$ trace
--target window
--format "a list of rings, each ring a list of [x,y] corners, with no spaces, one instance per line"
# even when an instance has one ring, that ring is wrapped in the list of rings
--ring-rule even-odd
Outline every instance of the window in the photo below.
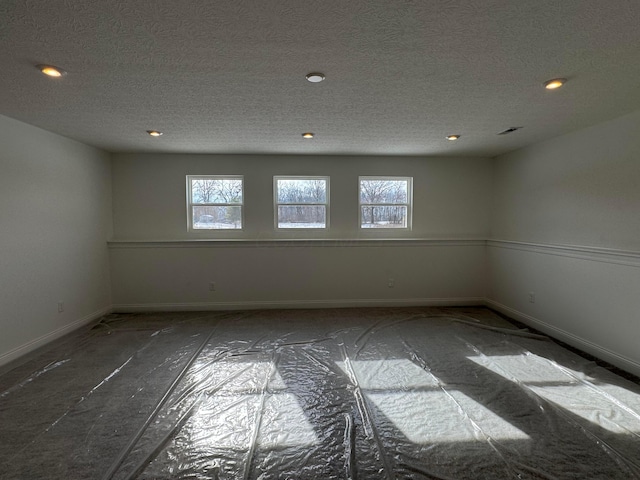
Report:
[[[411,228],[412,177],[359,177],[360,228],[391,229],[406,229]]]
[[[189,225],[189,230],[219,230],[242,229],[243,185],[243,176],[187,176],[188,213]]]
[[[280,229],[306,228],[317,229],[327,228],[328,220],[329,177],[289,177],[275,176],[274,181],[275,213],[275,225]]]

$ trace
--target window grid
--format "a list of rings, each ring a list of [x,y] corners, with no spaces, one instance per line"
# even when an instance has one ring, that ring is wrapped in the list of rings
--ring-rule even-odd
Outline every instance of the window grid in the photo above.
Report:
[[[360,176],[358,185],[359,191],[359,224],[361,229],[383,230],[396,229],[410,230],[412,226],[412,177],[378,176]]]
[[[242,230],[244,222],[244,180],[242,175],[188,175],[187,180],[187,205],[188,231],[209,231]]]
[[[300,229],[329,229],[329,177],[323,176],[274,176],[274,225],[277,230]]]

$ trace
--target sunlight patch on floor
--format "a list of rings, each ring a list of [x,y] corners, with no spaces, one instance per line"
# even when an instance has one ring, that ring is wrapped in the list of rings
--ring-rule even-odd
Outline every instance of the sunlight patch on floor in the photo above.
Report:
[[[250,447],[257,423],[259,421],[259,429],[256,439],[257,446],[264,449],[311,446],[318,444],[318,438],[294,394],[286,393],[286,385],[277,371],[273,371],[271,362],[217,362],[211,366],[197,370],[193,377],[193,381],[198,382],[208,394],[185,426],[189,436],[194,443],[205,443],[212,447],[245,450]]]
[[[526,434],[482,405],[459,391],[442,388],[438,378],[407,359],[388,359],[390,360],[350,361],[349,366],[344,362],[335,362],[348,375],[350,366],[363,393],[384,416],[413,443],[420,444],[471,441],[485,441],[489,438],[498,439],[529,439]]]
[[[529,353],[525,355],[484,356],[467,357],[472,361],[488,369],[510,381],[521,384],[546,400],[596,425],[614,433],[627,434],[640,434],[640,395],[615,385],[597,383],[583,373],[575,371],[534,354]]]

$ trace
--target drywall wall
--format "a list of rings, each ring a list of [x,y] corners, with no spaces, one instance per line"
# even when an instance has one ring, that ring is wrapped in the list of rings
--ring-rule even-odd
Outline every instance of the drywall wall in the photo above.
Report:
[[[0,329],[0,364],[5,363],[108,311],[111,305],[107,241],[112,234],[111,207],[111,176],[109,155],[96,149],[0,115],[0,283]],[[64,312],[58,312],[58,302],[63,302]]]
[[[640,205],[640,111],[608,122],[528,147],[496,159],[494,194],[492,205],[492,238],[555,244],[582,245],[640,251],[640,222],[638,216]]]
[[[493,305],[518,318],[627,369],[640,373],[640,355],[636,342],[640,335],[640,311],[637,301],[640,294],[640,112],[636,112],[617,119],[535,145],[495,159],[494,194],[492,209],[492,239],[488,244],[489,298]],[[534,304],[529,299],[529,293],[535,293]]]
[[[491,170],[489,159],[476,158],[373,157],[307,156],[116,154],[113,158],[114,234],[116,239],[170,239],[225,238],[263,239],[276,238],[364,238],[368,237],[455,238],[485,238],[489,231],[489,214]],[[187,232],[186,175],[244,175],[245,203],[244,209],[245,227],[243,231],[229,231]],[[273,197],[273,175],[330,175],[330,228],[326,231],[313,230],[279,231],[274,230]],[[358,175],[393,175],[414,177],[414,214],[412,230],[408,232],[359,230],[358,225]]]
[[[481,304],[484,298],[485,258],[485,241],[410,241],[392,242],[358,241],[349,242],[315,241],[230,243],[215,244],[155,243],[135,243],[113,244],[111,249],[114,307],[115,311],[239,309],[279,307],[324,307]]]
[[[238,308],[255,306],[356,305],[402,304],[456,302],[479,303],[484,296],[484,242],[456,240],[485,239],[488,232],[491,183],[491,160],[479,158],[258,156],[120,154],[113,157],[114,227],[115,236],[110,250],[115,308]],[[187,233],[186,175],[220,175],[225,174],[245,175],[245,230]],[[325,231],[311,230],[275,231],[273,214],[273,175],[324,175],[330,177],[330,228]],[[413,177],[413,228],[406,232],[360,230],[358,226],[358,175],[393,175]],[[321,239],[305,243],[286,243],[290,240]],[[190,240],[214,239],[219,242],[194,243]],[[209,282],[216,282],[216,292],[208,290]],[[235,244],[220,241],[233,239],[241,241]],[[153,243],[175,241],[170,246]]]

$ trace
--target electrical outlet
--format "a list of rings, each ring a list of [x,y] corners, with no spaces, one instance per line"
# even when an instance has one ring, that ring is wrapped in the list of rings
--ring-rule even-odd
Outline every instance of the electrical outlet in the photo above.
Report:
[[[529,302],[531,303],[535,303],[535,292],[529,292]]]
[[[389,278],[388,281],[388,288],[394,288],[395,284],[395,280],[393,278]]]
[[[64,312],[64,302],[60,301],[57,305],[58,305],[58,313],[60,313]]]
[[[209,285],[209,291],[216,291],[216,286],[215,282],[210,282]]]

